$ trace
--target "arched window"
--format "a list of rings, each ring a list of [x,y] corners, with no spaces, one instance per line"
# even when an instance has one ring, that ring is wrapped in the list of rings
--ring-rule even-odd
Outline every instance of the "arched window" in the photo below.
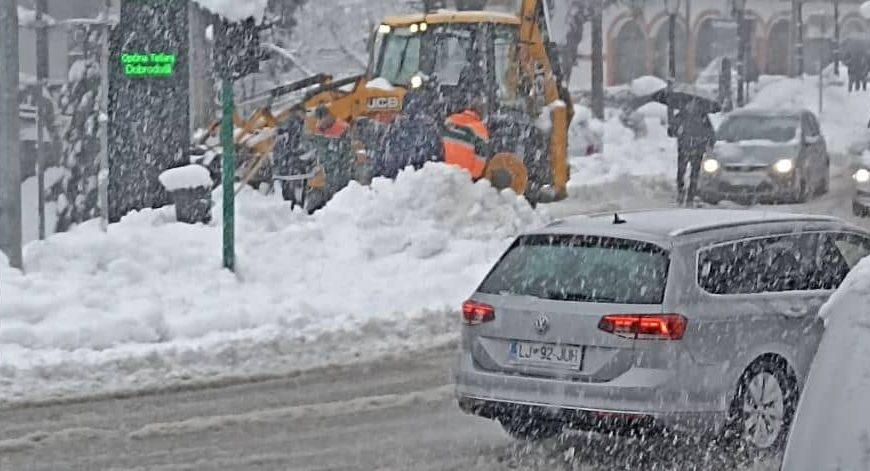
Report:
[[[787,75],[789,67],[789,21],[785,18],[774,23],[770,29],[767,46],[766,63],[765,73],[771,75]]]
[[[701,22],[698,28],[697,36],[695,42],[696,46],[695,53],[695,62],[696,70],[704,70],[717,56],[717,52],[715,49],[718,37],[714,26],[714,22],[713,18],[707,18]]]
[[[613,62],[612,66],[616,69],[613,75],[616,83],[626,83],[636,78],[646,74],[646,37],[641,27],[634,21],[628,21],[622,25],[614,40],[614,53],[612,57]]]

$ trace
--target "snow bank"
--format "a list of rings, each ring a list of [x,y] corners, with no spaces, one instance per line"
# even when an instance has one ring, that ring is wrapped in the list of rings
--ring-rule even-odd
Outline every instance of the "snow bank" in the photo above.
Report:
[[[231,21],[241,21],[249,17],[253,17],[258,20],[262,19],[266,8],[268,4],[268,0],[193,0],[204,8]]]
[[[666,87],[668,83],[664,80],[654,76],[643,76],[632,80],[630,87],[631,93],[636,96],[644,96],[652,94]]]
[[[54,394],[61,390],[115,387],[170,381],[178,376],[220,373],[235,365],[243,372],[289,364],[283,356],[292,351],[322,361],[342,351],[365,355],[409,339],[416,326],[440,321],[446,312],[453,321],[456,310],[518,231],[547,222],[522,199],[508,190],[498,193],[486,182],[472,183],[463,171],[431,163],[419,172],[402,172],[395,182],[377,178],[369,188],[352,183],[314,216],[291,211],[285,201],[244,190],[237,202],[237,276],[221,269],[220,205],[212,213],[219,217],[210,225],[175,224],[171,208],[135,212],[102,233],[97,220],[25,247],[26,275],[2,263],[3,301],[0,305],[0,397]]]
[[[604,140],[603,153],[587,156],[578,156],[579,149],[572,150],[569,163],[571,167],[571,179],[568,185],[569,197],[582,194],[585,187],[593,187],[621,180],[627,177],[640,177],[671,180],[676,171],[676,141],[667,137],[666,128],[658,118],[646,118],[647,136],[636,139],[632,130],[624,126],[618,117],[614,116],[604,122],[593,121],[589,124],[593,129],[599,127]]]
[[[188,189],[209,187],[213,184],[209,172],[205,167],[195,164],[191,164],[185,166],[169,169],[161,173],[158,178],[160,182],[166,190],[171,192],[182,189]]]
[[[867,400],[867,394],[870,389],[870,364],[866,361],[870,356],[870,315],[866,309],[870,299],[870,258],[864,258],[849,274],[839,289],[823,307],[821,316],[826,319],[827,327],[810,371],[791,430],[783,464],[782,471],[824,471],[868,469],[870,461],[870,405]]]

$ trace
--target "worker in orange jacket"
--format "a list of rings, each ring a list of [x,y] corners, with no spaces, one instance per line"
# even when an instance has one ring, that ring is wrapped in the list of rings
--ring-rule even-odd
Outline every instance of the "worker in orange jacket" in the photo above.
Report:
[[[346,186],[353,177],[355,165],[354,156],[351,150],[350,127],[347,122],[333,115],[326,106],[320,105],[315,110],[316,123],[313,132],[309,137],[318,162],[324,173],[325,181],[322,187],[309,193],[306,205],[313,211],[324,205],[336,193]]]
[[[481,116],[484,110],[483,103],[481,99],[475,99],[470,106],[458,113],[453,114],[447,118],[442,135],[444,151],[444,162],[458,166],[468,171],[473,179],[477,179],[483,176],[487,161],[489,136],[488,130],[482,120]]]

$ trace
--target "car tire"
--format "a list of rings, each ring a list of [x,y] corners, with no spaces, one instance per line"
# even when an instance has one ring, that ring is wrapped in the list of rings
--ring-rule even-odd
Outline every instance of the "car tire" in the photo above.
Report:
[[[512,438],[523,441],[535,442],[544,440],[555,437],[561,434],[564,427],[564,423],[560,421],[552,419],[530,417],[526,415],[510,415],[497,418],[503,428]]]
[[[725,430],[725,444],[735,452],[750,455],[777,455],[785,446],[790,426],[795,413],[799,395],[797,382],[785,361],[777,358],[761,358],[748,367],[741,377],[729,410],[729,418]]]

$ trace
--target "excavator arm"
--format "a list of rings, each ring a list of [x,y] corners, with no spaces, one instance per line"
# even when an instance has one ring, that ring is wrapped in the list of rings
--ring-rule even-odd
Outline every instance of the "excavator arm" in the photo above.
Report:
[[[567,132],[573,112],[570,96],[561,86],[561,76],[555,51],[551,51],[541,27],[549,29],[546,0],[522,0],[520,13],[519,44],[521,66],[525,68],[524,75],[533,77],[543,70],[543,93],[551,115],[552,125],[549,144],[549,155],[553,186],[557,199],[563,199],[567,194],[568,169],[567,146]],[[557,100],[561,100],[564,106],[552,106]],[[546,31],[548,37],[550,31]]]

